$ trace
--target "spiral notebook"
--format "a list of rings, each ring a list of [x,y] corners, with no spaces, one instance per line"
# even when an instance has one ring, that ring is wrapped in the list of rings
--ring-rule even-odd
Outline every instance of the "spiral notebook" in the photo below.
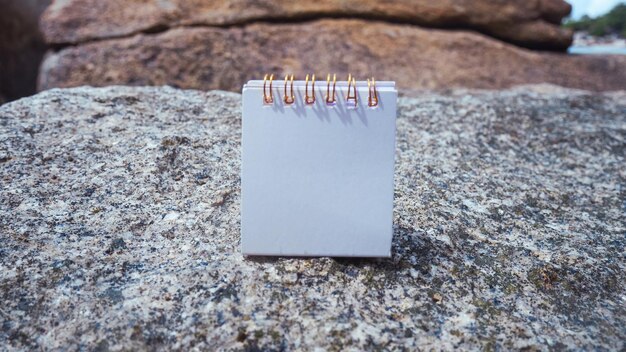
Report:
[[[267,75],[264,80],[250,80],[243,88],[242,157],[241,186],[241,247],[243,255],[382,257],[389,257],[391,251],[397,90],[394,82],[357,81],[352,76],[341,82],[328,76],[326,81],[314,82],[314,77],[307,77],[304,81],[294,80],[293,76],[277,82]]]

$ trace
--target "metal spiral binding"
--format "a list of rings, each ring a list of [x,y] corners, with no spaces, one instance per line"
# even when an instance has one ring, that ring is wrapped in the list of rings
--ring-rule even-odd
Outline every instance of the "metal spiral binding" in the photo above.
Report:
[[[311,75],[307,74],[305,80],[305,93],[303,101],[307,105],[314,105],[316,102],[315,89],[315,74]],[[286,105],[290,105],[295,103],[294,84],[294,75],[287,74],[284,79],[283,100]],[[263,103],[269,105],[274,103],[274,99],[272,90],[272,86],[274,78],[274,74],[265,74],[263,81]],[[336,94],[336,82],[337,84],[336,74],[332,74],[332,90],[331,87],[331,74],[327,74],[327,85],[326,93],[324,98],[327,105],[335,105],[337,101]],[[375,78],[367,79],[368,92],[367,107],[374,108],[379,105],[379,98]],[[356,80],[350,73],[347,80],[348,84],[348,90],[346,98],[346,102],[353,107],[357,107],[358,103]],[[309,81],[311,81],[311,92],[309,96]]]
[[[305,87],[305,104],[310,105],[314,104],[315,102],[315,74],[312,75],[312,94],[311,98],[308,94],[309,74],[307,74],[306,77],[305,82],[306,80]]]
[[[268,78],[268,74],[267,73],[264,77],[263,88],[263,100],[264,104],[272,104],[273,102],[272,84],[274,77],[274,75],[269,76],[269,94],[266,94],[266,82]]]
[[[293,88],[294,75],[292,74],[291,76],[287,75],[285,76],[284,91],[284,102],[289,105],[294,103],[295,102],[295,98]],[[288,78],[290,78],[291,86],[290,90],[290,94],[288,97],[287,92],[287,86]]]
[[[332,105],[336,103],[336,97],[335,99],[336,93],[336,74],[333,74],[333,84],[332,95],[331,97],[330,90],[330,74],[328,74],[327,77],[327,85],[326,98],[326,102],[328,105]]]
[[[346,100],[347,103],[350,103],[351,99],[355,108],[357,106],[357,104],[356,81],[354,77],[350,74],[348,76],[348,90]],[[353,94],[351,97],[351,91],[350,93],[351,87],[353,90]]]
[[[378,100],[378,95],[376,87],[376,85],[374,77],[372,77],[372,80],[367,79],[368,85],[368,106],[370,107],[374,107],[378,106],[379,101]]]

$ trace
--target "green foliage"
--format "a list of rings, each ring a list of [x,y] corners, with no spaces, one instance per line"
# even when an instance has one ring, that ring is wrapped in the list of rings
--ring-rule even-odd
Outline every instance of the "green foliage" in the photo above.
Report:
[[[611,34],[616,34],[626,39],[626,4],[622,3],[615,6],[611,11],[604,15],[596,18],[595,19],[585,15],[579,20],[569,20],[564,23],[565,27],[570,28],[576,31],[586,31],[595,36],[603,36]]]

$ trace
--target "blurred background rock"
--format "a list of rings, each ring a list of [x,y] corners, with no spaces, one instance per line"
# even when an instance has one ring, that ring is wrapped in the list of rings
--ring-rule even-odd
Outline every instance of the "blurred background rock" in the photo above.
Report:
[[[50,0],[0,0],[0,104],[5,101],[12,100],[35,93],[38,68],[46,49],[43,39],[38,27],[39,16],[50,2]]]
[[[289,72],[299,75],[315,72],[321,80],[327,72],[352,73],[362,79],[369,76],[395,80],[403,91],[426,89],[475,88],[500,89],[520,84],[543,83],[598,91],[626,89],[626,55],[567,55],[576,27],[571,21],[566,27],[561,24],[573,8],[563,0],[504,1],[484,0],[409,0],[387,1],[329,0],[299,2],[283,0],[226,1],[176,0],[75,0],[53,1],[40,18],[40,27],[49,49],[41,65],[36,88],[37,62],[45,49],[36,25],[38,16],[48,2],[0,0],[2,4],[2,95],[9,100],[41,90],[57,87],[123,85],[169,85],[182,88],[240,90],[243,82],[270,72],[280,75]]]

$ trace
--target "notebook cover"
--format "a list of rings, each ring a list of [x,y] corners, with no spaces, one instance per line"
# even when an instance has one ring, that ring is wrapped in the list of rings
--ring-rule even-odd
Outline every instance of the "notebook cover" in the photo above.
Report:
[[[367,107],[368,89],[366,82],[357,82],[357,103],[355,109],[347,100],[347,82],[337,82],[337,101],[335,106],[328,106],[323,99],[327,89],[325,82],[316,86],[316,103],[310,106],[304,104],[304,82],[294,82],[295,104],[288,105],[283,101],[284,87],[283,82],[274,82],[273,90],[274,104],[263,104],[263,81],[251,81],[243,87],[241,238],[242,253],[247,255],[389,257],[392,235],[393,189],[397,92],[393,82],[377,82],[379,105],[374,108]]]

